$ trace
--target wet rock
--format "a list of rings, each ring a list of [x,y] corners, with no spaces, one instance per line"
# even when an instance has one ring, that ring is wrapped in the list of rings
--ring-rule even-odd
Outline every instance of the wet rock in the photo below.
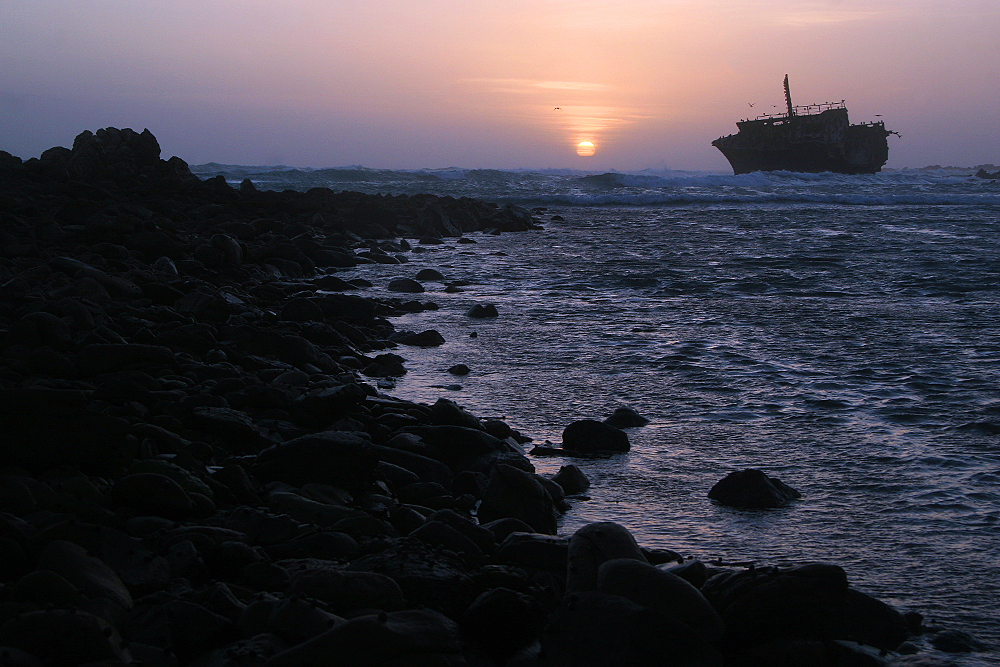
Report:
[[[45,569],[38,569],[23,576],[9,589],[10,601],[32,603],[40,607],[51,605],[63,608],[78,605],[83,602],[84,598],[79,589],[58,573]]]
[[[496,541],[492,532],[478,524],[466,516],[449,509],[443,509],[434,512],[427,517],[427,521],[439,521],[449,526],[471,541],[485,554],[492,553],[496,547]]]
[[[556,513],[553,499],[534,476],[508,465],[501,464],[494,467],[482,499],[478,512],[481,521],[486,522],[508,517],[519,519],[530,525],[535,532],[549,534],[556,534]]]
[[[661,611],[673,619],[692,628],[708,641],[713,643],[722,639],[725,629],[721,618],[705,597],[693,585],[673,574],[638,560],[626,558],[606,561],[598,567],[597,590],[612,595],[624,597],[641,606]]]
[[[748,469],[742,471],[731,473],[712,487],[708,494],[709,498],[725,505],[749,509],[781,507],[790,501],[801,497],[800,493],[779,480],[769,477],[760,470]]]
[[[425,426],[406,427],[403,432],[417,436],[428,446],[427,453],[448,465],[456,473],[466,470],[486,471],[506,454],[515,454],[508,445],[501,440],[479,429],[453,425],[431,425]],[[524,458],[524,467],[534,472],[529,462]]]
[[[282,305],[279,316],[282,320],[301,322],[320,321],[324,319],[323,311],[319,304],[309,298],[302,297],[290,299]]]
[[[269,556],[274,559],[303,558],[311,558],[334,561],[349,560],[359,557],[362,552],[360,545],[353,537],[345,533],[332,530],[317,532],[309,532],[293,539],[279,543],[270,545],[266,550]]]
[[[120,478],[115,482],[109,498],[115,507],[126,507],[138,514],[148,514],[174,520],[186,519],[193,514],[194,504],[190,497],[178,483],[166,476],[155,473],[137,473]]]
[[[135,443],[127,439],[126,422],[112,416],[90,412],[84,404],[84,393],[70,390],[16,388],[0,390],[0,415],[5,425],[5,446],[0,449],[0,462],[33,470],[49,469],[67,465],[95,474],[106,474],[119,471],[130,463],[135,453]]]
[[[930,638],[931,645],[942,652],[955,654],[986,650],[986,645],[978,640],[968,633],[960,630],[944,630],[934,634]]]
[[[457,426],[474,429],[482,430],[483,426],[479,419],[454,402],[448,399],[440,398],[432,405],[428,418],[431,424]]]
[[[98,531],[97,554],[118,576],[134,597],[140,597],[165,588],[169,583],[170,572],[168,561],[146,547],[143,543],[118,530],[102,526]]]
[[[265,667],[297,667],[309,664],[323,664],[334,654],[341,665],[416,665],[439,666],[463,664],[458,628],[450,619],[430,609],[400,611],[379,615],[363,616],[351,619],[312,639],[279,654],[264,663]]]
[[[398,336],[393,335],[392,339],[401,344],[416,347],[434,347],[444,344],[445,340],[441,334],[435,330],[427,330],[419,333],[403,332]]]
[[[107,598],[124,609],[132,607],[132,596],[116,573],[105,563],[96,557],[88,555],[87,550],[77,544],[63,540],[53,540],[46,545],[39,557],[37,568],[49,570],[61,576],[87,596],[93,598]]]
[[[313,598],[325,602],[332,614],[343,615],[359,609],[376,609],[384,611],[397,611],[404,608],[403,594],[396,582],[388,576],[372,572],[345,571],[325,567],[309,569],[295,573],[291,577],[286,595]]]
[[[440,281],[444,279],[443,274],[435,269],[431,269],[423,269],[418,272],[415,277],[417,281]]]
[[[726,655],[726,665],[736,667],[775,667],[787,665],[808,665],[812,667],[880,667],[885,664],[883,658],[870,650],[866,651],[861,646],[844,643],[796,639],[779,639],[745,650]],[[891,664],[895,667],[906,665],[929,667],[947,667],[941,663],[905,662],[893,660]]]
[[[75,665],[106,660],[113,664],[128,664],[132,656],[122,647],[123,640],[114,627],[98,616],[86,612],[55,609],[29,612],[15,616],[0,625],[0,645],[24,651],[40,658],[48,665]]]
[[[49,312],[39,311],[25,315],[13,323],[7,333],[6,343],[10,345],[21,344],[33,348],[43,345],[47,345],[57,349],[62,349],[69,345],[72,339],[69,326],[64,320]]]
[[[696,588],[700,590],[709,577],[709,572],[705,563],[699,560],[691,560],[681,563],[674,562],[657,565],[658,568],[664,571],[669,572],[683,579],[691,584]]]
[[[620,407],[615,409],[612,414],[603,420],[603,423],[616,428],[628,428],[644,426],[649,423],[648,419],[640,415],[632,408],[624,407]]]
[[[849,588],[846,575],[841,567],[815,563],[784,570],[775,568],[718,574],[701,587],[702,592],[721,615],[727,628],[726,641],[728,645],[748,647],[774,639],[791,638],[823,641],[834,640],[852,640],[892,651],[908,637],[908,630],[904,618],[882,602]]]
[[[543,625],[543,611],[534,599],[517,591],[502,587],[488,590],[479,595],[465,612],[461,624],[464,635],[482,650],[500,661],[504,661],[536,640]]]
[[[133,344],[92,344],[85,347],[80,351],[78,362],[81,373],[88,376],[96,375],[142,365],[172,366],[175,358],[174,354],[169,348],[155,345]]]
[[[572,423],[565,428],[562,434],[563,448],[572,451],[588,454],[607,452],[627,452],[630,448],[628,437],[625,433],[614,427],[595,420],[580,420]]]
[[[394,292],[413,293],[422,293],[425,291],[422,285],[415,280],[402,278],[390,281],[387,286],[387,289]]]
[[[256,545],[267,545],[281,543],[294,539],[299,533],[299,524],[286,515],[276,515],[255,507],[242,506],[231,511],[225,521],[224,528],[244,534],[249,544]]]
[[[532,533],[531,526],[517,518],[506,517],[486,522],[481,522],[482,527],[490,531],[493,535],[495,540],[498,544],[503,542],[511,533],[517,532]]]
[[[418,479],[440,484],[444,487],[450,484],[454,474],[448,466],[440,461],[424,455],[389,446],[373,445],[371,448],[380,461],[384,461],[404,469],[416,475]]]
[[[582,592],[596,590],[598,583],[598,570],[605,561],[626,558],[646,563],[646,559],[631,533],[624,527],[612,522],[595,522],[582,527],[576,531],[570,539],[567,560],[567,590],[571,592]]]
[[[627,667],[671,667],[677,665],[696,667],[722,667],[722,657],[712,646],[689,628],[660,611],[643,607],[622,597],[595,592],[569,595],[552,614],[541,638],[541,647],[546,663],[566,667],[601,667],[611,664]]]
[[[203,606],[185,599],[170,599],[161,604],[152,599],[146,599],[143,605],[136,607],[123,630],[135,641],[152,645],[169,646],[184,665],[206,652],[235,641],[235,626],[229,619],[210,611]]]
[[[569,542],[567,538],[551,535],[546,535],[530,532],[513,531],[507,534],[501,542],[497,551],[497,558],[503,563],[511,564],[549,571],[557,573],[564,577],[566,571]],[[495,529],[499,526],[493,526],[491,521],[491,527]]]
[[[255,667],[263,664],[268,659],[288,648],[288,644],[275,635],[264,633],[249,638],[240,640],[206,653],[191,662],[190,667]]]
[[[551,479],[561,487],[566,495],[574,495],[579,494],[587,490],[590,486],[590,481],[577,465],[569,464],[571,465],[561,466],[559,472]]]
[[[435,520],[428,520],[410,533],[410,537],[417,539],[425,544],[442,548],[462,556],[471,564],[482,565],[485,561],[483,551],[470,539],[454,528],[441,521]]]
[[[265,626],[261,628],[273,633],[292,646],[297,645],[327,631],[332,628],[343,623],[343,619],[318,607],[314,601],[297,598],[271,601],[274,607],[268,613]],[[245,623],[246,613],[239,623]]]
[[[259,454],[253,467],[253,474],[260,482],[281,481],[298,486],[311,482],[320,482],[359,492],[367,489],[376,478],[378,457],[369,440],[354,433],[338,431],[326,431],[299,437],[269,448]]]
[[[346,568],[351,571],[374,572],[387,576],[398,584],[409,607],[424,606],[450,614],[460,614],[468,602],[464,597],[469,585],[468,566],[461,558],[446,551],[432,549],[416,540],[395,541],[380,552],[363,556],[351,562]]]
[[[344,519],[368,516],[363,511],[334,504],[316,501],[291,492],[273,492],[266,497],[267,508],[278,514],[284,514],[301,523],[314,524],[325,529],[331,529]]]
[[[475,304],[467,310],[466,315],[471,318],[478,319],[482,319],[498,317],[499,313],[495,305],[491,304]]]
[[[469,367],[464,364],[455,364],[447,369],[447,372],[454,375],[461,376],[468,375],[471,371]]]

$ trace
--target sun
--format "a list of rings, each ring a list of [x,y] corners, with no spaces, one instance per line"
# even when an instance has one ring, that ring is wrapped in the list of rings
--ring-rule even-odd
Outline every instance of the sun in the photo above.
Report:
[[[594,144],[590,141],[582,141],[577,145],[576,150],[578,156],[592,156],[596,153],[596,148]]]

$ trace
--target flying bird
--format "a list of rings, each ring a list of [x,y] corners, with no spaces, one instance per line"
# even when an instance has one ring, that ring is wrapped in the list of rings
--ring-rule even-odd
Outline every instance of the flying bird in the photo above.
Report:
[[[555,107],[554,110],[561,110],[561,107]]]
[[[748,104],[751,108],[752,107],[755,105],[752,103],[748,102]]]

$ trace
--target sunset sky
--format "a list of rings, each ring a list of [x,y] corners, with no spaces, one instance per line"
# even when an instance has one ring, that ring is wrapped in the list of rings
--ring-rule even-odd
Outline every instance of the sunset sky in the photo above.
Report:
[[[783,106],[782,78],[789,74],[794,104],[845,100],[854,123],[881,118],[902,137],[890,137],[889,167],[1000,163],[1000,3],[996,0],[617,0],[175,0],[1,0],[0,5],[0,149],[28,159],[55,145],[70,146],[77,132],[110,126],[152,130],[165,158],[176,154],[191,163],[285,164],[303,166],[557,168],[634,170],[648,168],[730,170],[711,140],[736,131],[734,121]],[[577,155],[580,142],[592,142],[592,156]]]

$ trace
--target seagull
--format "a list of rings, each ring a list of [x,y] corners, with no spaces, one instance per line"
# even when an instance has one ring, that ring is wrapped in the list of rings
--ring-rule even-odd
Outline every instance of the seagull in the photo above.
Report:
[[[752,103],[748,102],[748,104],[751,108],[752,107],[755,105]]]
[[[561,110],[561,107],[555,107],[554,110]]]

